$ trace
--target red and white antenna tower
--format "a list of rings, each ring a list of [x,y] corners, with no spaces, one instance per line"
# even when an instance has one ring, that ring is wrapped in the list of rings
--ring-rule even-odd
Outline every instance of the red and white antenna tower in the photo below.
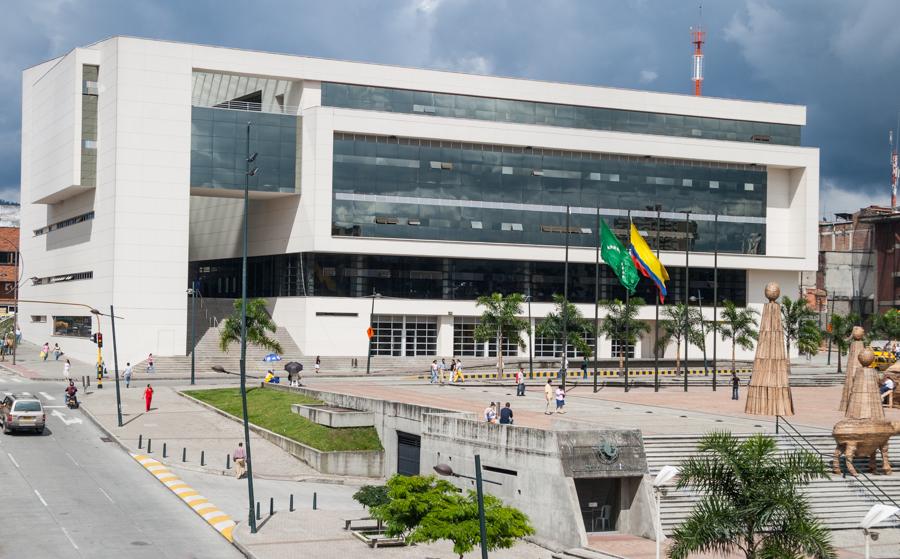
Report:
[[[695,96],[702,96],[703,66],[703,57],[702,46],[705,41],[705,37],[706,33],[702,30],[702,5],[700,6],[701,22],[696,28],[691,27],[691,41],[695,48],[693,56],[692,73],[692,80],[694,83],[694,92]]]
[[[889,131],[889,141],[891,148],[891,206],[892,210],[897,208],[897,191],[898,175],[900,175],[898,171],[898,148],[894,141],[893,131]]]

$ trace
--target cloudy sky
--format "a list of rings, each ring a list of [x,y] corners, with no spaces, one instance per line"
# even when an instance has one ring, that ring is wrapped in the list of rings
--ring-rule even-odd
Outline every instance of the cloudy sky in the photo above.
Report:
[[[21,70],[85,44],[119,34],[288,53],[527,78],[686,93],[691,93],[689,27],[700,19],[696,0],[257,0],[248,3],[225,0],[8,0],[0,31],[0,93],[8,100],[0,106],[0,197],[18,200],[20,131]],[[886,0],[706,0],[701,19],[707,31],[705,95],[802,104],[808,106],[808,124],[803,133],[803,144],[821,147],[822,215],[889,202],[888,129],[896,127],[900,108],[900,1]]]

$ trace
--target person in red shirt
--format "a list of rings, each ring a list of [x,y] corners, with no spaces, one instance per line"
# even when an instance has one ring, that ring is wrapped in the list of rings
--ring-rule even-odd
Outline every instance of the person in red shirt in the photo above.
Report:
[[[148,384],[146,390],[145,388],[144,397],[146,404],[146,412],[150,412],[151,403],[153,395],[153,390],[150,384]]]

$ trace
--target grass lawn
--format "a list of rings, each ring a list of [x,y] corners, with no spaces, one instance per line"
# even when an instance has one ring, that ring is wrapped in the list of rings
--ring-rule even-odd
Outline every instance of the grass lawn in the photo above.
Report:
[[[249,419],[251,423],[302,443],[322,451],[382,450],[382,445],[374,427],[333,428],[317,424],[291,411],[291,403],[314,404],[323,403],[305,396],[274,390],[258,388],[248,388],[247,393]],[[239,388],[223,388],[221,389],[195,390],[183,391],[188,395],[238,417],[243,416]]]

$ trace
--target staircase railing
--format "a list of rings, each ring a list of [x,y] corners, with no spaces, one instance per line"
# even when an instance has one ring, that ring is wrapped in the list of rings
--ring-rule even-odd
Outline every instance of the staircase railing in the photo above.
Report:
[[[802,433],[792,424],[782,416],[776,416],[776,434],[782,434],[788,437],[794,444],[802,449],[819,456],[829,468],[832,466],[833,457],[823,453]],[[859,472],[855,478],[856,484],[872,497],[877,502],[886,502],[896,507],[900,508],[896,501],[871,479],[868,475],[863,472]],[[846,473],[842,473],[842,477],[846,479]]]

